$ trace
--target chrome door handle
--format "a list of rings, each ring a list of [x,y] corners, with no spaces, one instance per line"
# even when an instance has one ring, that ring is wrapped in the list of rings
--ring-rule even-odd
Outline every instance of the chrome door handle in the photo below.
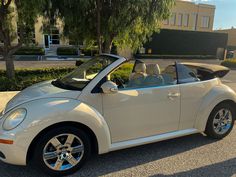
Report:
[[[170,98],[175,98],[180,96],[180,93],[169,93],[168,96]]]

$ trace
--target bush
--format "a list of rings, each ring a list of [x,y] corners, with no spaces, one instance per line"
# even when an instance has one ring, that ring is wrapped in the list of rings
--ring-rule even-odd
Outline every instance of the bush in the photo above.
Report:
[[[128,64],[125,64],[121,67],[111,74],[111,79],[116,78],[120,78],[124,81],[127,82],[129,79],[130,73],[132,73],[133,68],[134,64],[130,63],[126,63]]]
[[[57,48],[57,55],[78,55],[78,49],[74,47],[61,47]]]
[[[31,47],[25,46],[23,47],[20,48],[20,49],[16,51],[14,55],[45,55],[45,51],[44,48],[40,47],[36,47],[32,46]]]
[[[232,68],[236,69],[236,59],[229,59],[231,60],[226,60],[221,63],[221,65],[228,67],[228,68]]]
[[[14,80],[10,80],[7,78],[6,77],[6,71],[4,70],[0,70],[0,91],[19,91],[36,83],[48,80],[50,80],[62,77],[74,70],[76,68],[48,68],[46,69],[24,69],[16,70],[16,77]]]
[[[16,70],[16,78],[13,80],[9,80],[6,76],[6,71],[4,70],[0,70],[0,91],[19,91],[32,85],[40,82],[60,78],[71,72],[75,69],[75,67],[72,67],[68,68],[55,68],[35,69],[22,69]],[[111,78],[117,77],[127,82],[129,78],[130,73],[132,72],[133,66],[134,64],[127,63],[112,73]]]
[[[99,53],[98,49],[81,49],[81,53],[85,55],[86,56],[94,56],[99,54]]]

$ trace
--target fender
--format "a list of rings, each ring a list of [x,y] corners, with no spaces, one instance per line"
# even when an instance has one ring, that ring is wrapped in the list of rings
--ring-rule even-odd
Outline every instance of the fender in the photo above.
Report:
[[[220,103],[227,100],[230,100],[236,103],[236,93],[229,87],[223,84],[221,84],[213,87],[211,91],[205,96],[199,109],[198,112],[195,124],[195,128],[199,130],[200,132],[204,132],[205,130],[208,119],[213,109]]]
[[[75,99],[61,98],[43,98],[22,104],[19,108],[26,108],[27,110],[27,115],[25,119],[19,127],[20,129],[24,128],[24,132],[20,134],[17,134],[17,144],[21,144],[22,149],[28,149],[31,143],[36,136],[42,131],[46,128],[58,123],[68,122],[77,122],[85,125],[93,131],[96,136],[98,144],[98,153],[101,154],[108,152],[111,144],[110,132],[108,126],[106,122],[102,116],[97,110],[90,106],[80,101]],[[30,105],[30,109],[27,109],[29,107]]]

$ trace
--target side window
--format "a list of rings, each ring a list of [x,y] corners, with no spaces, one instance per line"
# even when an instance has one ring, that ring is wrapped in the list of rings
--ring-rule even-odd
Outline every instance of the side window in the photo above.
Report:
[[[130,62],[126,63],[122,65],[117,69],[109,75],[108,79],[116,83],[117,84],[119,89],[126,88],[129,82],[129,80],[130,74],[131,74],[134,67],[134,63],[133,63]]]
[[[116,83],[117,84],[119,89],[133,89],[140,88],[155,87],[178,84],[177,83],[176,70],[174,65],[169,66],[165,69],[161,69],[159,65],[151,63],[152,64],[145,63],[141,61],[137,60],[134,64],[134,62],[124,64],[116,70],[109,75],[108,79]]]
[[[201,80],[197,77],[197,75],[196,71],[195,71],[192,69],[182,64],[177,64],[178,78],[179,84],[188,83],[197,82]]]

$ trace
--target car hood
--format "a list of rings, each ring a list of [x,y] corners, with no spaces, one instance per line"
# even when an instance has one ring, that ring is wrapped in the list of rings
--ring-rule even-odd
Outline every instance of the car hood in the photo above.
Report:
[[[38,99],[47,98],[59,98],[57,97],[64,98],[70,98],[75,99],[79,96],[81,92],[79,91],[75,91],[62,89],[55,86],[50,83],[53,81],[45,81],[47,82],[43,82],[39,83],[27,88],[20,92],[8,102],[4,111],[5,113],[14,108],[24,103]]]

